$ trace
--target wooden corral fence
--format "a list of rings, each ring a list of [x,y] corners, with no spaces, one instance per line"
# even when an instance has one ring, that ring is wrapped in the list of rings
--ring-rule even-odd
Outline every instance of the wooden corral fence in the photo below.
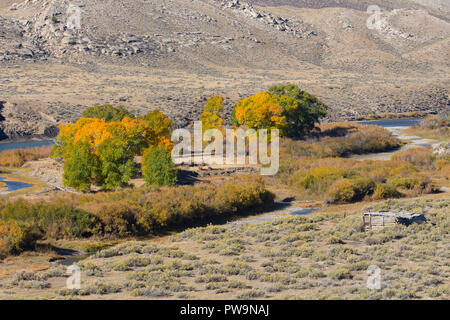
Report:
[[[408,225],[412,223],[421,223],[426,222],[425,214],[417,213],[410,213],[388,212],[367,212],[363,214],[363,218],[364,228],[366,232],[370,230],[374,230],[382,228],[389,225],[399,224]]]

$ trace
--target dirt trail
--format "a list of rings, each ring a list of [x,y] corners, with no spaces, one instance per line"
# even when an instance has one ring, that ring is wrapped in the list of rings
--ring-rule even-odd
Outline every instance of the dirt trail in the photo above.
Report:
[[[350,158],[363,161],[364,160],[390,160],[391,156],[397,153],[413,148],[428,146],[432,145],[439,142],[438,140],[428,139],[417,136],[411,135],[405,135],[404,131],[407,127],[402,126],[400,127],[384,127],[388,130],[392,132],[394,136],[398,137],[400,139],[408,141],[408,143],[397,150],[386,152],[368,154],[358,155],[353,156]]]

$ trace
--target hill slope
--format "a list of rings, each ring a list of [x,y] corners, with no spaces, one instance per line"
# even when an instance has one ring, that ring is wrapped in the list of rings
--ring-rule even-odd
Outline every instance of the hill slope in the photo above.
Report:
[[[206,96],[219,93],[226,97],[228,114],[233,103],[243,96],[262,90],[275,83],[294,82],[323,99],[331,107],[329,120],[350,119],[363,115],[384,112],[404,112],[418,110],[434,111],[448,106],[450,29],[448,6],[443,1],[409,0],[382,1],[381,29],[367,29],[366,5],[362,0],[326,1],[252,0],[253,5],[237,0],[171,0],[92,0],[76,1],[81,10],[81,30],[68,30],[67,25],[69,0],[29,0],[17,3],[8,0],[0,4],[0,62],[2,70],[0,77],[0,109],[4,119],[0,126],[7,137],[27,136],[52,132],[55,124],[76,119],[85,107],[98,103],[119,103],[141,114],[158,107],[170,115],[180,127],[198,118]]]

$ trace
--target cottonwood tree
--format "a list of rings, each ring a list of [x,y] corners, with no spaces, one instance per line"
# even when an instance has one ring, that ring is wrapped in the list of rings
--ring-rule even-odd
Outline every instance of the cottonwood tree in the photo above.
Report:
[[[82,118],[73,124],[61,125],[59,134],[52,155],[61,157],[65,160],[64,173],[64,185],[81,190],[88,190],[92,184],[100,186],[106,189],[116,189],[127,185],[130,179],[139,172],[139,167],[135,160],[136,156],[141,156],[147,148],[160,147],[170,151],[172,147],[172,143],[169,137],[172,126],[172,122],[164,115],[158,111],[154,111],[141,119],[125,117],[119,121],[109,121],[98,118]]]

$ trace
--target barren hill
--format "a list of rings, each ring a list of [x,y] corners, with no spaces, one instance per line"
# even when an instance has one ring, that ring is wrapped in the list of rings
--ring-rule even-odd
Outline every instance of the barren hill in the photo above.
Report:
[[[18,2],[5,0],[0,3],[0,104],[3,119],[0,124],[5,136],[13,138],[42,134],[52,134],[57,123],[74,120],[85,107],[100,103],[122,104],[140,114],[158,107],[175,120],[178,126],[183,126],[198,118],[207,95],[220,94],[226,97],[227,113],[240,97],[263,90],[272,84],[292,82],[317,95],[331,107],[329,120],[353,119],[359,116],[383,112],[433,111],[449,107],[450,16],[448,3],[440,0],[334,1],[252,0],[253,5],[239,0],[29,0]],[[378,3],[382,9],[379,28],[367,28],[367,5]],[[74,13],[68,10],[70,4],[76,4],[81,11],[81,29],[68,29],[67,21]]]

